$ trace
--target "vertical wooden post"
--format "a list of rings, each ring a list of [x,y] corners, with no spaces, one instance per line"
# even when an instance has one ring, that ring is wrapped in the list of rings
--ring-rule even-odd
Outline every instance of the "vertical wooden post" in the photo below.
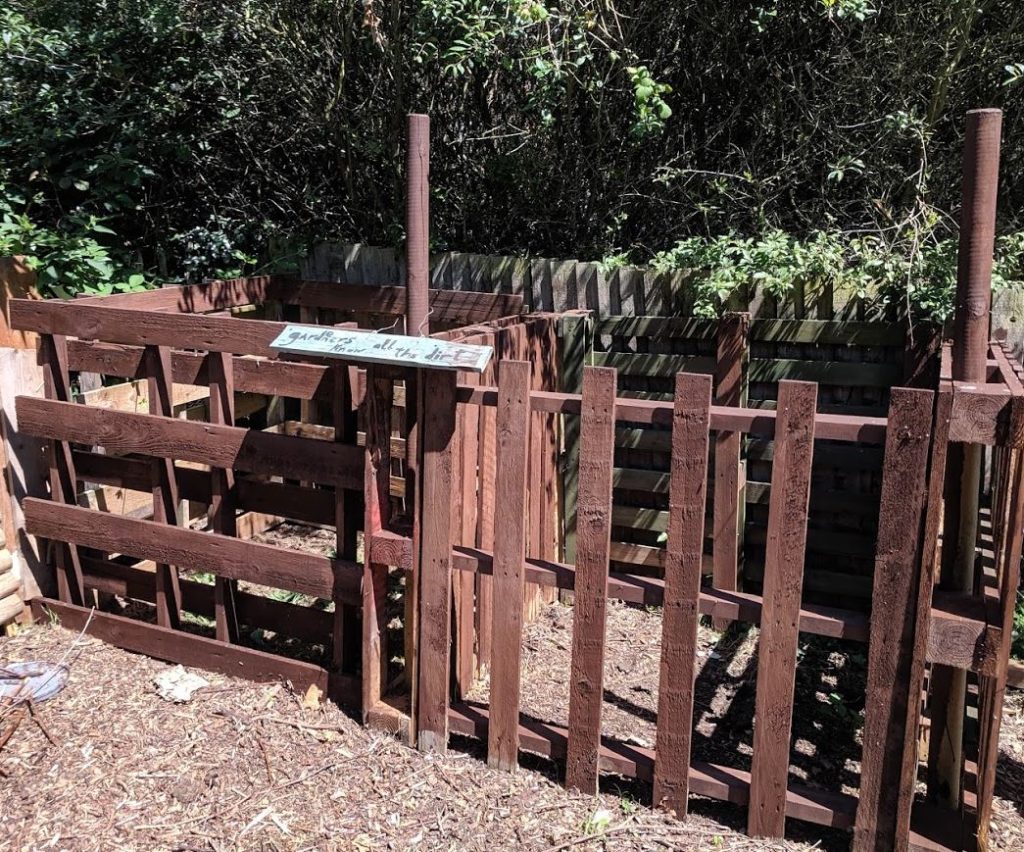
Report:
[[[748,831],[753,836],[780,837],[784,835],[788,771],[791,743],[799,621],[801,602],[817,396],[816,383],[781,381],[779,391],[772,473],[757,674],[755,718]]]
[[[665,582],[654,789],[654,803],[683,818],[687,815],[694,699],[694,686],[706,499],[712,377],[679,373],[676,378],[672,434],[669,529],[665,560]]]
[[[479,449],[479,411],[477,406],[457,406],[457,445],[455,451],[455,491],[453,543],[472,547],[476,545],[477,522],[477,468]],[[453,578],[455,615],[454,626],[456,633],[454,645],[455,661],[455,691],[460,700],[466,697],[473,685],[476,624],[474,614],[476,579],[472,573],[459,571]],[[479,385],[479,375],[474,373],[461,373],[456,375],[464,384]],[[473,336],[464,342],[474,344],[480,342]]]
[[[603,694],[603,675],[611,519],[617,371],[613,368],[587,367],[583,374],[576,572],[568,728],[566,785],[596,795],[598,782],[598,762]]]
[[[479,406],[480,437],[479,444],[479,474],[480,478],[477,547],[493,553],[495,546],[495,504],[497,469],[497,410],[490,406]],[[484,574],[476,574],[476,598],[477,652],[478,668],[481,673],[490,666],[492,641],[494,587],[493,578]],[[494,348],[494,356],[480,380],[483,385],[494,386],[499,383],[499,366],[507,355],[511,329],[502,329],[489,334],[489,342]]]
[[[501,604],[493,609],[493,622],[490,690],[490,721],[488,739],[488,765],[510,771],[517,767],[520,683],[521,639],[522,632],[526,525],[526,477],[529,448],[530,364],[520,361],[502,361],[499,379],[497,417],[497,472],[495,511],[502,521],[496,526],[493,563],[493,583],[495,596]]]
[[[231,426],[235,424],[235,409],[233,359],[231,353],[211,352],[207,355],[208,374],[210,393],[209,410],[211,422]],[[219,535],[236,536],[236,499],[234,470],[228,468],[216,468],[211,471],[211,500],[209,515],[212,528]],[[215,612],[216,634],[221,641],[237,642],[239,631],[235,602],[238,581],[218,576],[215,580]]]
[[[456,414],[455,394],[457,374],[452,371],[422,370],[419,379],[423,389],[420,515],[420,538],[414,571],[417,577],[419,637],[416,651],[418,662],[416,716],[417,744],[421,751],[445,753],[447,748],[449,681],[451,654],[452,538],[453,454]]]
[[[581,393],[583,369],[592,346],[594,324],[590,315],[582,314],[562,316],[559,321],[560,348],[559,352],[561,391],[569,393]],[[579,448],[579,417],[568,415],[563,417],[564,443],[564,455],[562,467],[563,517],[563,554],[559,557],[570,563],[574,562],[576,551],[576,531],[577,487]]]
[[[429,290],[429,194],[430,128],[429,115],[411,114],[407,118],[407,144],[406,251],[407,273],[406,296],[406,334],[413,336],[429,336],[428,312]]]
[[[58,335],[46,335],[41,338],[41,348],[45,393],[48,399],[64,402],[72,402],[66,337]],[[58,593],[62,601],[81,606],[85,605],[85,589],[78,545],[54,541],[57,568]],[[50,471],[51,500],[72,505],[77,504],[77,477],[70,444],[65,441],[54,441],[51,446]]]
[[[987,376],[991,292],[1002,112],[998,108],[968,111],[963,158],[962,196],[952,371],[952,380],[984,384]],[[950,455],[945,520],[945,536],[940,583],[945,590],[971,593],[974,585],[983,448],[979,445],[956,445]],[[966,673],[936,666],[932,681],[932,703],[935,710],[930,738],[928,796],[948,808],[959,808],[961,799],[963,728],[966,699]]]
[[[898,388],[892,390],[887,429],[873,587],[860,792],[852,848],[856,852],[883,849],[905,850],[908,844],[911,806],[916,778],[917,725],[927,637],[918,629],[921,607],[930,607],[929,583],[921,581],[922,532],[934,393],[930,391]]]
[[[361,655],[360,647],[362,638],[359,623],[359,611],[357,607],[336,600],[333,633],[333,655],[335,667],[338,671],[354,671],[358,665]],[[357,554],[357,533],[362,520],[361,493],[335,484],[335,499],[336,554],[340,560],[355,561]],[[357,430],[356,413],[352,407],[353,390],[350,383],[348,365],[338,361],[331,368],[333,379],[332,409],[334,425],[334,440],[338,443],[354,444]]]
[[[374,535],[382,530],[390,521],[390,472],[391,410],[393,402],[393,380],[381,376],[381,371],[371,363],[366,369],[366,388],[363,405],[365,432],[363,581],[362,589],[362,713],[364,724],[376,704],[381,701],[386,683],[387,663],[386,635],[387,621],[388,567],[375,562],[372,544]]]
[[[713,522],[713,584],[716,589],[734,591],[738,589],[743,529],[745,521],[745,471],[742,457],[743,433],[719,431],[715,436],[715,480]],[[746,405],[750,315],[746,313],[730,313],[721,318],[718,329],[715,402],[719,405],[736,407]],[[715,618],[715,629],[724,630],[732,623],[728,619]]]
[[[148,389],[148,406],[150,414],[166,417],[173,417],[173,384],[170,349],[163,346],[146,346],[144,352]],[[152,471],[153,517],[154,522],[178,525],[179,497],[174,460],[170,458],[152,458]],[[180,625],[181,594],[176,566],[156,564],[156,606],[157,622],[159,626],[176,628]]]

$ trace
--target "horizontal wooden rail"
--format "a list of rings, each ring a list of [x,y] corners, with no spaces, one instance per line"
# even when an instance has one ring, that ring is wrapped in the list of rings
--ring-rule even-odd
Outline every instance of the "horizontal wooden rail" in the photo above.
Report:
[[[986,673],[995,665],[996,636],[977,603],[967,596],[938,596],[931,617],[927,660],[931,662]],[[869,616],[861,612],[805,603],[799,611],[799,629],[802,633],[866,642],[869,637]],[[754,594],[703,588],[700,593],[699,608],[702,615],[754,624],[761,622],[762,597]],[[607,596],[624,602],[646,606],[661,606],[664,598],[664,582],[661,578],[610,572],[607,587]],[[572,591],[575,586],[575,569],[572,565],[528,558],[524,570],[526,582]],[[374,557],[383,563],[408,570],[411,565],[411,539],[390,531],[382,531],[373,537]],[[492,572],[492,554],[473,548],[456,547],[453,553],[453,569],[488,574]]]
[[[121,616],[92,611],[86,608],[47,598],[37,598],[32,603],[34,616],[41,621],[50,613],[56,616],[62,626],[73,631],[80,631],[88,625],[87,634],[123,649],[169,662],[260,682],[287,681],[300,693],[315,685],[325,694],[344,706],[358,707],[360,694],[357,678],[329,671],[314,664],[163,627]]]
[[[334,484],[357,490],[362,486],[363,453],[356,446],[323,442],[224,425],[218,425],[163,416],[122,412],[51,400],[19,396],[16,401],[19,429],[32,436],[99,446],[121,453],[136,453],[270,475],[278,475],[299,480]]]
[[[293,604],[241,591],[234,590],[234,600],[238,621],[253,628],[259,628],[304,641],[325,645],[329,644],[332,630],[332,615],[325,610]],[[127,564],[117,559],[100,559],[85,555],[82,560],[85,588],[151,603],[155,602],[154,571],[143,566],[148,563]],[[180,582],[183,610],[213,619],[215,615],[215,587],[210,584],[182,578]]]
[[[107,552],[124,554],[186,569],[211,572],[219,576],[302,593],[325,599],[340,598],[347,603],[361,603],[360,591],[361,567],[355,563],[211,533],[200,532],[156,522],[134,519],[29,497],[24,502],[27,531],[47,539],[69,542]]]
[[[786,792],[786,816],[835,828],[848,828],[852,826],[856,807],[856,797],[850,795],[819,790],[791,784]],[[689,789],[694,794],[745,806],[749,800],[750,774],[742,770],[703,762],[692,762],[689,769]],[[606,772],[647,781],[653,780],[655,750],[603,737],[601,741],[598,758],[601,769]],[[520,750],[555,759],[566,758],[568,734],[564,726],[532,720],[521,715],[518,736]],[[450,732],[487,741],[489,721],[488,707],[460,702],[449,707]]]
[[[244,511],[263,513],[326,526],[333,526],[335,521],[333,491],[277,482],[267,482],[240,476],[236,481],[238,507]],[[139,492],[149,492],[152,487],[152,465],[149,459],[116,456],[75,449],[72,454],[79,480],[118,487]],[[209,471],[175,465],[175,473],[181,498],[198,503],[209,504],[212,498],[211,475]]]
[[[255,276],[251,277],[213,281],[201,284],[164,287],[160,289],[129,293],[79,298],[73,304],[81,306],[97,305],[107,308],[125,308],[135,310],[186,313],[201,313],[224,310],[261,303],[268,300],[273,276]]]

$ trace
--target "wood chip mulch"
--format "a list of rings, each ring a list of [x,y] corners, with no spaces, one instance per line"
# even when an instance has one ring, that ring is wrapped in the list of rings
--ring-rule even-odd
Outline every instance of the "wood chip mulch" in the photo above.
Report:
[[[38,725],[22,725],[0,753],[0,850],[399,850],[651,850],[842,849],[850,835],[796,828],[786,843],[757,840],[743,836],[744,810],[694,799],[690,819],[682,824],[637,803],[650,793],[610,779],[597,799],[563,790],[552,766],[536,758],[514,775],[489,770],[471,745],[462,743],[445,758],[426,757],[384,734],[370,732],[329,703],[309,708],[283,684],[255,684],[203,672],[210,683],[187,704],[172,704],[157,696],[152,679],[168,665],[85,638],[64,692],[38,709],[51,743]],[[1009,693],[993,840],[997,849],[1021,848],[1024,781],[1024,704],[1019,693]],[[0,642],[0,661],[60,659],[76,636],[57,626],[38,626]],[[645,740],[653,729],[645,718],[657,697],[632,692],[619,696],[622,685],[610,679],[609,688],[617,700],[606,703],[609,734],[630,732]],[[645,624],[629,622],[636,610],[612,618],[609,634],[625,637]],[[622,668],[652,666],[643,645],[631,649]],[[748,680],[744,663],[718,647],[719,662]],[[544,637],[527,634],[526,665],[542,664],[528,645]],[[556,603],[541,619],[565,619]],[[724,727],[712,708],[702,723]],[[539,699],[528,692],[523,705]],[[540,674],[533,669],[523,683]],[[742,693],[743,683],[728,688]]]

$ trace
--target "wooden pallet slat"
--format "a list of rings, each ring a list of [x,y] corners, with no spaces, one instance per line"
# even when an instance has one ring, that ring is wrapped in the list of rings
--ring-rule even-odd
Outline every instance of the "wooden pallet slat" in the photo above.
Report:
[[[852,849],[858,852],[883,848],[906,848],[914,788],[920,684],[913,690],[915,653],[919,642],[926,642],[927,636],[915,637],[919,608],[930,604],[918,594],[923,517],[931,426],[933,392],[901,388],[892,390],[881,499],[872,602],[860,795]]]
[[[491,720],[488,736],[488,765],[511,772],[517,766],[519,746],[518,738],[521,642],[523,619],[524,572],[526,533],[527,477],[529,447],[528,416],[530,373],[530,363],[522,361],[504,361],[501,367],[497,421],[495,512],[502,520],[494,530],[493,592],[500,605],[492,609],[490,698]]]
[[[233,426],[235,421],[235,403],[233,365],[232,357],[224,353],[209,353],[210,396],[209,409],[210,422]],[[211,498],[208,513],[211,528],[220,535],[233,536],[237,534],[236,522],[237,494],[234,471],[230,468],[215,468],[210,472]],[[238,593],[237,581],[227,578],[215,577],[215,614],[216,636],[220,641],[238,642],[239,626],[235,603]],[[172,470],[172,474],[177,482],[177,472]],[[168,460],[173,469],[173,460]]]
[[[758,658],[755,719],[748,831],[753,836],[782,837],[784,833],[801,600],[817,394],[817,386],[809,383],[780,382],[775,456],[772,474],[772,490]]]
[[[616,371],[611,368],[587,367],[583,374],[580,469],[578,490],[576,575],[571,663],[568,744],[566,771],[566,785],[591,794],[597,792],[605,642],[606,592],[610,543],[616,383]]]
[[[422,445],[420,475],[422,516],[417,570],[418,614],[416,727],[418,748],[423,751],[443,754],[447,751],[449,678],[451,651],[452,537],[453,530],[452,502],[455,485],[453,481],[453,459],[456,424],[456,373],[424,370],[418,375],[422,388],[421,437]]]
[[[706,498],[711,390],[711,378],[680,373],[676,380],[672,462],[671,467],[670,518],[665,559],[665,575],[654,791],[654,802],[684,819],[688,809],[689,773],[694,700],[694,689]]]

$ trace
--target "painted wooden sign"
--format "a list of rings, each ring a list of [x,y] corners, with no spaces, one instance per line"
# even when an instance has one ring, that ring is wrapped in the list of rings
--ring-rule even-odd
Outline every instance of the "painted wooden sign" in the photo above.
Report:
[[[493,354],[493,347],[453,343],[426,337],[413,337],[307,325],[288,325],[270,345],[272,349],[284,353],[319,356],[327,358],[447,370],[460,370],[482,373]]]

